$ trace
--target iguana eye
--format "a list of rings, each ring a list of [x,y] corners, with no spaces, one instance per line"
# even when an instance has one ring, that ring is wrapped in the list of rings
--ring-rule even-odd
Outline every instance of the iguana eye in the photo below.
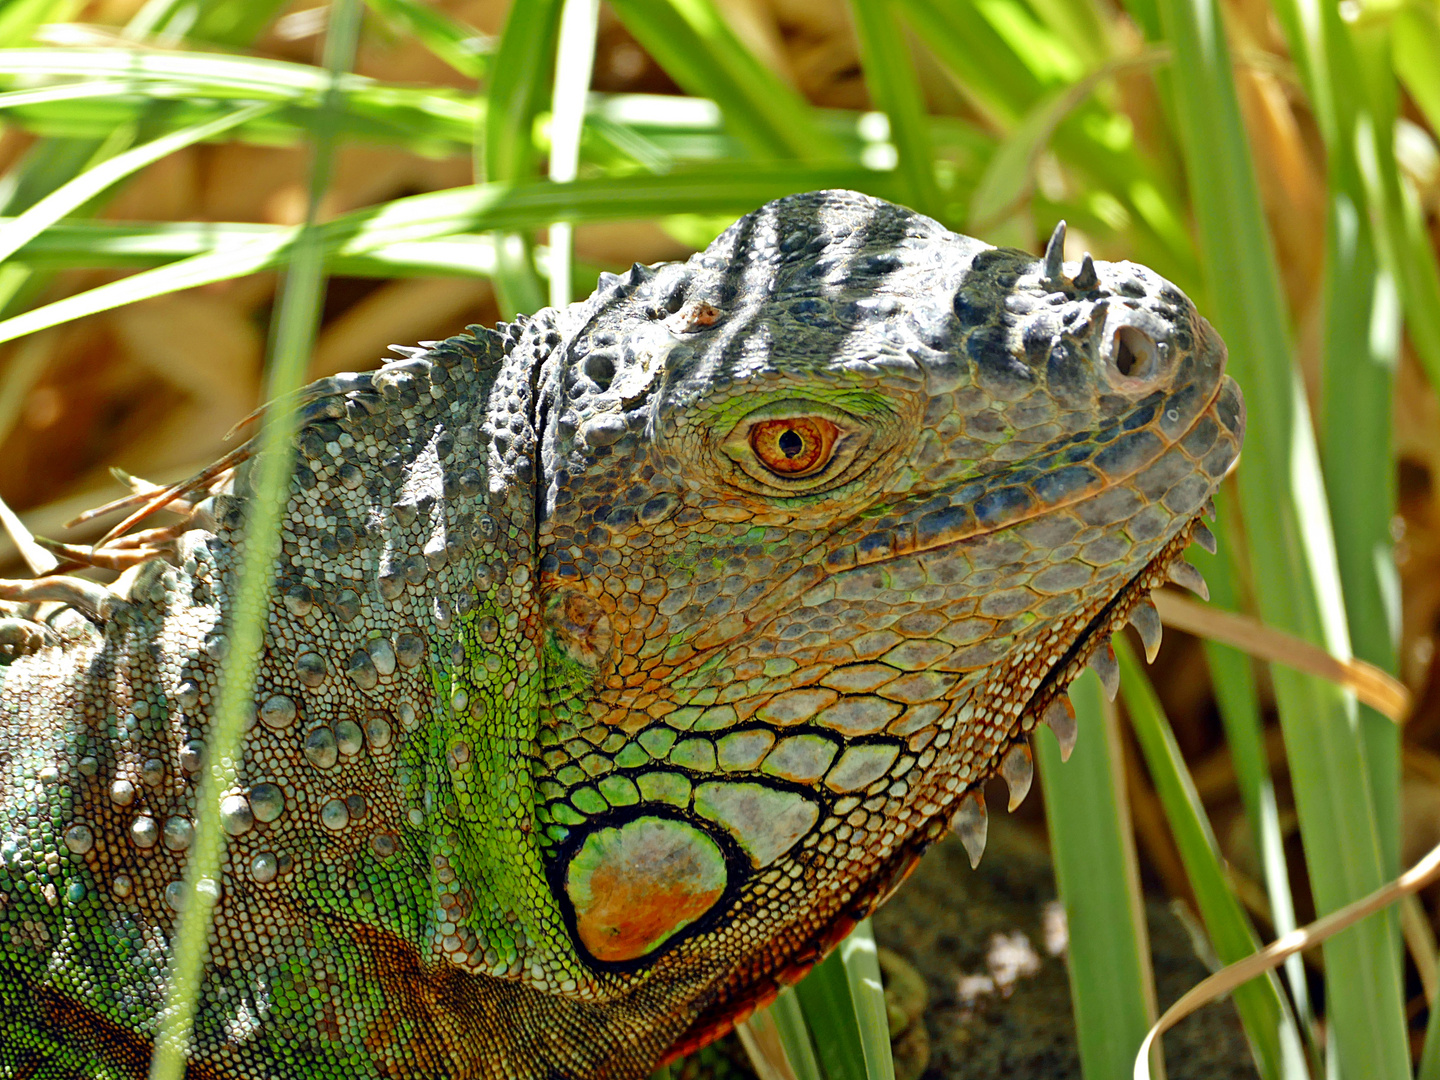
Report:
[[[749,434],[750,445],[756,456],[766,468],[780,476],[798,478],[817,472],[828,464],[832,456],[839,429],[835,424],[821,417],[796,417],[761,421],[752,427]]]

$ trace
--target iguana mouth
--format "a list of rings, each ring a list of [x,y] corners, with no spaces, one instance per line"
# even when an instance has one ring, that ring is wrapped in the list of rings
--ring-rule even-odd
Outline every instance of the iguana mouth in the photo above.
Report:
[[[1149,593],[1169,581],[1171,568],[1183,564],[1183,553],[1204,525],[1199,516],[1189,520],[1164,549],[1123,585],[1109,601],[1094,615],[1067,649],[1043,677],[1025,706],[1023,715],[1040,718],[1049,704],[1069,692],[1069,684],[1078,676],[1097,650],[1103,650],[1112,635],[1122,629],[1138,607],[1149,604]],[[1188,577],[1187,585],[1202,580],[1192,566],[1193,578]],[[1102,681],[1109,676],[1102,671]]]

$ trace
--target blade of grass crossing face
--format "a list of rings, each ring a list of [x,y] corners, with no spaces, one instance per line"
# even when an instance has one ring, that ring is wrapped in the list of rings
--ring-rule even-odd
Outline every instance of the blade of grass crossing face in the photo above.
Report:
[[[933,217],[942,216],[940,193],[936,184],[928,121],[923,97],[894,0],[851,0],[850,5],[859,39],[863,72],[873,105],[889,117],[891,138],[898,154],[898,171],[905,187],[906,201],[912,208]]]
[[[1255,578],[1266,583],[1257,598],[1263,620],[1341,655],[1349,654],[1347,633],[1317,456],[1299,376],[1291,366],[1285,308],[1243,129],[1219,10],[1213,0],[1158,0],[1160,15],[1175,52],[1171,82],[1215,322],[1230,346],[1232,370],[1246,391],[1250,419],[1239,485]],[[1338,689],[1281,668],[1272,669],[1311,880],[1319,910],[1330,911],[1382,884],[1381,859],[1366,767],[1356,731],[1354,700]],[[1356,1077],[1401,1077],[1409,1072],[1399,965],[1393,947],[1393,916],[1381,914],[1326,943],[1328,1008],[1344,1074]]]
[[[558,183],[572,180],[577,176],[581,142],[584,129],[588,92],[592,74],[599,14],[598,0],[565,0],[559,31],[555,79],[552,97],[549,167],[550,178]],[[549,282],[550,305],[560,308],[572,300],[573,226],[566,221],[551,224],[549,235],[551,257]]]
[[[478,142],[477,178],[492,182],[511,183],[528,179],[535,173],[537,154],[533,133],[536,117],[548,99],[563,0],[530,0],[512,6],[492,66],[485,117]],[[501,234],[496,237],[497,266],[494,281],[502,314],[508,317],[520,311],[533,312],[543,305],[545,299],[532,263],[530,238],[519,234]]]
[[[20,248],[55,222],[79,209],[109,187],[145,167],[183,148],[216,136],[273,108],[268,103],[240,109],[222,118],[170,133],[124,152],[93,167],[56,189],[0,228],[0,262],[7,260]]]
[[[873,936],[868,919],[860,922],[841,945],[794,987],[813,1039],[813,1044],[827,1080],[893,1080],[894,1074],[889,1041],[888,1020]]]
[[[612,0],[611,7],[640,44],[680,86],[693,95],[712,99],[720,106],[729,128],[756,156],[817,161],[842,157],[841,146],[815,122],[814,110],[798,93],[757,60],[733,32],[712,0]]]
[[[1123,637],[1114,641],[1120,667],[1121,687],[1130,720],[1214,950],[1221,963],[1236,962],[1261,947],[1243,908],[1227,884],[1217,844],[1185,762],[1147,676]],[[1262,1080],[1309,1080],[1300,1035],[1273,973],[1236,988],[1234,999]]]
[[[185,867],[183,899],[170,947],[165,1008],[162,1012],[150,1069],[150,1080],[178,1080],[184,1076],[213,910],[217,900],[225,845],[219,803],[234,779],[243,731],[250,710],[276,558],[280,548],[280,522],[290,481],[296,416],[293,409],[278,407],[266,411],[260,432],[252,498],[236,584],[237,605],[229,631],[229,653],[221,672],[219,698],[204,771],[197,796],[196,835]],[[301,385],[317,328],[323,297],[323,252],[315,226],[319,203],[328,187],[333,153],[333,125],[327,124],[328,109],[317,114],[307,220],[299,235],[282,289],[265,388],[272,399],[283,400]],[[325,65],[333,81],[353,63],[360,23],[359,0],[336,0],[325,44]]]
[[[1057,884],[1068,925],[1068,970],[1082,1069],[1087,1080],[1107,1080],[1128,1075],[1135,1054],[1156,1016],[1154,984],[1128,805],[1126,799],[1117,722],[1094,673],[1087,671],[1071,686],[1070,697],[1076,712],[1078,739],[1068,762],[1061,762],[1058,742],[1048,728],[1041,728],[1032,741],[1038,763]],[[1152,1061],[1153,1076],[1164,1077],[1158,1049]]]

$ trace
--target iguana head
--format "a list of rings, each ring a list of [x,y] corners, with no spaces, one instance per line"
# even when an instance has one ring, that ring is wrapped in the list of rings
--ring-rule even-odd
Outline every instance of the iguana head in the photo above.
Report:
[[[1219,339],[1176,287],[1131,263],[1061,263],[1058,241],[1044,260],[954,234],[924,216],[850,192],[824,192],[778,200],[740,221],[691,261],[606,279],[590,304],[575,307],[548,372],[550,411],[542,447],[541,580],[548,632],[541,819],[556,889],[587,958],[603,967],[642,968],[671,951],[697,956],[732,953],[753,924],[798,944],[876,888],[882,870],[938,832],[1003,760],[1013,782],[1029,786],[1028,736],[1072,679],[1180,555],[1212,493],[1239,453],[1244,409]]]
[[[786,198],[746,217],[690,262],[606,278],[590,301],[412,349],[377,372],[335,375],[299,393],[301,426],[244,737],[228,746],[216,718],[246,603],[237,567],[251,545],[251,444],[171,489],[137,484],[123,529],[170,505],[182,521],[90,549],[59,547],[66,559],[132,568],[112,590],[71,576],[0,584],[0,599],[65,604],[54,626],[11,608],[0,632],[17,656],[0,675],[0,801],[0,995],[9,1007],[0,1050],[65,1044],[61,1070],[142,1075],[165,999],[169,930],[185,905],[189,855],[213,825],[227,836],[191,1064],[213,1076],[350,1075],[357,1067],[429,1075],[646,1077],[657,1058],[708,1038],[818,960],[951,822],[973,846],[984,818],[979,784],[998,769],[1020,793],[1030,784],[1028,737],[1043,719],[1073,738],[1063,692],[1087,659],[1114,673],[1106,638],[1130,616],[1151,642],[1159,627],[1144,594],[1175,569],[1213,490],[1238,453],[1244,414],[1219,341],[1180,292],[1138,266],[1063,263],[1057,238],[1043,260],[965,239],[914,213],[848,192]],[[215,819],[201,779],[223,784]]]

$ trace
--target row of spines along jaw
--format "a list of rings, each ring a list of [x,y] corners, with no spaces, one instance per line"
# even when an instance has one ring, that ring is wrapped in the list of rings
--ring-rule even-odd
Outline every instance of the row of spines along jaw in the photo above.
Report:
[[[1181,558],[1185,549],[1193,541],[1212,554],[1216,551],[1215,537],[1200,518],[1196,517],[1107,605],[1067,659],[1061,661],[1037,690],[1015,734],[1015,738],[997,755],[998,763],[991,774],[999,773],[1009,788],[1008,810],[1013,811],[1023,802],[1033,783],[1033,752],[1029,743],[1030,733],[1042,724],[1049,726],[1059,742],[1062,762],[1069,759],[1078,735],[1075,711],[1068,697],[1068,687],[1087,665],[1096,671],[1108,699],[1114,701],[1119,689],[1119,666],[1110,638],[1129,622],[1139,634],[1148,662],[1153,662],[1162,640],[1162,624],[1150,593],[1168,582],[1175,582],[1208,600],[1208,588],[1198,569]],[[978,866],[986,844],[988,816],[981,780],[962,794],[948,820],[948,828],[956,833],[965,847],[973,868]],[[1213,516],[1213,503],[1207,502],[1205,511]]]

